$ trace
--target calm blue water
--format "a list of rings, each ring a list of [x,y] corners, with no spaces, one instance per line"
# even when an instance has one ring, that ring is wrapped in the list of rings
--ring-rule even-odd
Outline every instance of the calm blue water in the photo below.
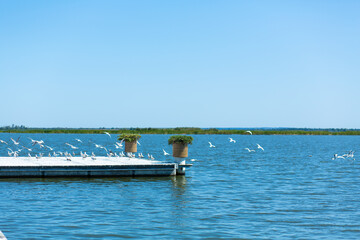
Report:
[[[128,238],[151,239],[346,239],[360,239],[360,165],[358,160],[343,159],[331,160],[334,153],[343,154],[351,150],[360,152],[360,136],[230,136],[237,140],[236,144],[228,142],[229,135],[194,135],[194,144],[190,146],[189,159],[196,159],[185,177],[139,178],[104,178],[84,179],[78,178],[64,179],[0,179],[0,228],[9,239],[119,239]],[[44,140],[46,145],[54,147],[56,151],[71,151],[64,143],[68,142],[89,153],[93,151],[98,155],[102,154],[101,150],[95,150],[92,141],[114,149],[115,135],[111,139],[105,135],[37,134],[0,134],[0,139],[8,141],[10,137],[16,138],[21,135],[20,143],[30,146],[30,141],[27,137]],[[156,158],[164,161],[168,160],[162,154],[162,148],[171,153],[171,149],[167,144],[168,135],[142,135],[139,151],[153,154]],[[266,150],[249,153],[243,148],[256,149],[257,142]],[[0,144],[0,156],[7,155],[6,145]],[[212,142],[217,148],[208,148],[208,141]],[[84,143],[79,145],[74,138],[80,138]],[[22,154],[27,155],[25,149]]]

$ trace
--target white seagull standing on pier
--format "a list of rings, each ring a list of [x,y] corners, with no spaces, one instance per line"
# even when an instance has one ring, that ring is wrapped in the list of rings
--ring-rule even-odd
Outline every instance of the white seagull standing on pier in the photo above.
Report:
[[[229,138],[229,142],[232,143],[230,142],[236,143],[236,140],[235,140],[231,138]]]
[[[257,143],[257,148],[258,148],[264,151],[263,147],[262,147],[258,144]]]
[[[214,146],[211,142],[207,142],[209,143],[209,147],[211,148],[215,148],[215,144]]]

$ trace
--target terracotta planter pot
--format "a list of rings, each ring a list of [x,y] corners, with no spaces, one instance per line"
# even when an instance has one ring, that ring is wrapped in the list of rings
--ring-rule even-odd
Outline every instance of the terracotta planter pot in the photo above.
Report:
[[[173,145],[173,157],[185,158],[188,157],[188,144],[176,143],[171,144]]]
[[[137,152],[137,141],[130,142],[126,142],[125,140],[125,152],[130,152],[132,153]]]

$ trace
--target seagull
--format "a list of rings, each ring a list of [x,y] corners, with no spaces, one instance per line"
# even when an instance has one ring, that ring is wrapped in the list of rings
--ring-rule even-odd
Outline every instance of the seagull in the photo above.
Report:
[[[163,149],[163,152],[165,156],[167,155],[171,155],[168,153]]]
[[[139,141],[138,140],[137,143],[140,147],[141,145]]]
[[[76,147],[68,143],[64,143],[73,149],[78,149],[78,147]]]
[[[100,145],[94,143],[96,148],[100,148],[105,150],[107,153],[108,150],[104,147]]]
[[[4,144],[8,145],[8,143],[0,139],[0,143],[4,143]]]
[[[334,154],[334,157],[331,159],[334,160],[339,158],[346,159],[342,156],[338,156],[338,154]]]
[[[10,148],[7,148],[9,151],[8,151],[8,155],[11,156],[14,154],[14,151],[11,149]],[[9,152],[10,151],[10,152]]]
[[[22,146],[23,148],[31,152],[33,150],[24,146]]]
[[[74,139],[80,143],[84,143],[79,139]]]
[[[264,151],[264,149],[258,144],[257,143],[257,148],[258,148]]]
[[[41,146],[45,143],[44,142],[43,140],[34,140],[30,138],[29,137],[30,141],[31,139],[32,145],[39,144],[41,148]]]
[[[211,142],[207,142],[209,143],[209,147],[211,148],[215,148],[214,144],[213,146]]]
[[[46,147],[51,151],[53,151],[53,148],[46,145],[44,146]]]
[[[111,137],[110,133],[106,132],[103,133],[106,134],[111,138]]]
[[[249,152],[255,152],[255,150],[250,150],[249,148],[245,148],[245,150],[247,150]]]
[[[252,135],[252,132],[250,131],[246,131],[246,133],[250,133],[248,134]]]
[[[16,142],[13,138],[10,138],[13,142],[15,145],[19,145],[19,142],[20,136],[17,140]]]
[[[229,138],[229,142],[231,143],[232,142],[236,143],[236,140],[235,140],[231,138]]]

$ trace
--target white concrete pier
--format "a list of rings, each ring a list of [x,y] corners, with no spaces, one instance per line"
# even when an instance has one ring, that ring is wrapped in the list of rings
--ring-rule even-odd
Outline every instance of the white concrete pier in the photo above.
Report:
[[[0,240],[7,240],[7,239],[4,234],[0,231]]]
[[[159,161],[136,158],[120,157],[109,157],[99,156],[94,159],[90,157],[85,158],[79,157],[72,157],[70,161],[65,157],[43,157],[38,159],[34,157],[0,157],[0,177],[80,177],[109,176],[167,176],[176,175],[176,163],[166,163]]]

